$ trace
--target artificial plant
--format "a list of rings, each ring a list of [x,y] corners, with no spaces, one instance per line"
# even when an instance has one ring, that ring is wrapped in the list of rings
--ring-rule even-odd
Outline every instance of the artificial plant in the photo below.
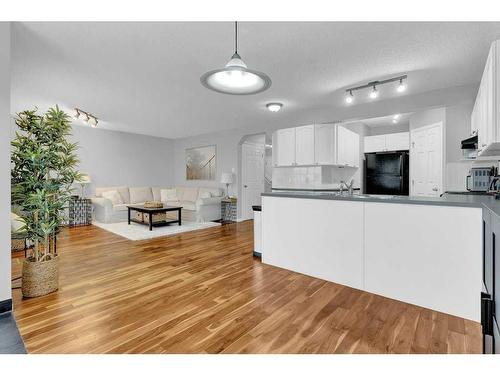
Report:
[[[12,204],[18,206],[22,213],[25,224],[26,237],[34,243],[33,254],[28,260],[39,262],[54,258],[55,252],[52,245],[52,241],[65,218],[65,210],[71,196],[73,182],[81,176],[76,169],[79,161],[76,155],[77,144],[69,142],[68,138],[71,134],[71,124],[70,117],[57,107],[49,109],[44,115],[38,115],[37,110],[26,110],[17,114],[15,120],[18,130],[14,139],[11,143],[12,147],[11,160],[11,196]]]

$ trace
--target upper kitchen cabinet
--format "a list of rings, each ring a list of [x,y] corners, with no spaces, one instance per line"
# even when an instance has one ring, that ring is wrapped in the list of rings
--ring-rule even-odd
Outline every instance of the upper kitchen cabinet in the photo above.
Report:
[[[273,164],[278,167],[293,166],[336,165],[359,167],[359,135],[341,126],[333,124],[320,124],[318,125],[309,125],[292,128],[278,130],[273,135],[273,153],[275,157]]]
[[[383,151],[385,151],[386,145],[386,139],[385,135],[377,135],[373,136],[365,136],[364,139],[364,152],[367,153]]]
[[[314,125],[306,125],[306,126],[295,127],[295,161],[296,165],[311,165],[315,163],[315,129]]]
[[[275,136],[277,148],[275,166],[292,166],[296,165],[295,157],[296,149],[296,133],[295,128],[289,128],[285,129],[281,129],[276,131]]]
[[[344,165],[354,167],[359,167],[359,135],[356,133],[342,126],[337,126],[337,156],[336,165]]]
[[[366,136],[364,139],[364,153],[381,152],[390,151],[409,150],[409,132],[401,132],[399,133],[395,133],[378,135],[374,136]]]
[[[336,126],[333,124],[319,124],[315,126],[315,164],[320,165],[334,165],[336,162],[336,151],[335,153],[336,145]]]
[[[500,156],[500,75],[500,41],[495,41],[491,46],[485,66],[473,109],[471,117],[471,130],[478,132],[478,156]]]

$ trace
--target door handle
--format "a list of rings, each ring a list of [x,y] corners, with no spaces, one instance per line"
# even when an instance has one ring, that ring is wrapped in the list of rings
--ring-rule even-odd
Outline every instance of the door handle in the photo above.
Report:
[[[244,188],[247,188],[249,186],[245,185],[244,184]]]

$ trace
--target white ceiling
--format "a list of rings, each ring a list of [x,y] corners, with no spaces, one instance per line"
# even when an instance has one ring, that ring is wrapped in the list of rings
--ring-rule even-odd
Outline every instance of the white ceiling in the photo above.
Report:
[[[415,95],[451,87],[478,84],[490,43],[500,37],[500,23],[364,23],[244,22],[239,25],[239,52],[249,67],[267,73],[273,81],[272,87],[266,92],[250,96],[232,96],[215,93],[202,87],[198,78],[206,71],[223,66],[233,53],[233,24],[228,22],[96,23],[14,23],[12,29],[12,112],[37,105],[41,108],[57,103],[65,109],[78,107],[99,116],[102,128],[174,138],[239,128],[284,127],[310,122],[334,120],[341,111],[346,111],[343,96],[347,87],[401,74],[408,74],[408,95]],[[267,112],[264,104],[270,101],[282,101],[285,109],[277,113]],[[395,95],[394,89],[380,88],[381,97],[377,106]],[[358,96],[357,107],[364,100]]]
[[[412,113],[406,113],[398,115],[397,123],[393,123],[394,115],[385,116],[379,117],[360,120],[355,122],[360,122],[371,128],[374,128],[390,126],[397,126],[409,124],[409,120]]]

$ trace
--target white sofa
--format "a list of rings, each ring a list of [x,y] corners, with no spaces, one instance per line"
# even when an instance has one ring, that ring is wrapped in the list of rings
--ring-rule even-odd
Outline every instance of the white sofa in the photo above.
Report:
[[[221,217],[221,202],[223,194],[222,190],[218,188],[192,187],[174,187],[170,188],[150,187],[138,187],[117,186],[113,187],[102,187],[96,188],[95,195],[92,199],[95,220],[105,223],[126,221],[128,213],[127,205],[136,204],[142,204],[146,201],[161,201],[161,189],[175,189],[177,200],[166,200],[162,202],[168,205],[182,206],[182,220],[199,222],[219,220]],[[104,198],[102,194],[114,190],[118,192],[123,202],[122,204],[113,204],[110,199]]]

